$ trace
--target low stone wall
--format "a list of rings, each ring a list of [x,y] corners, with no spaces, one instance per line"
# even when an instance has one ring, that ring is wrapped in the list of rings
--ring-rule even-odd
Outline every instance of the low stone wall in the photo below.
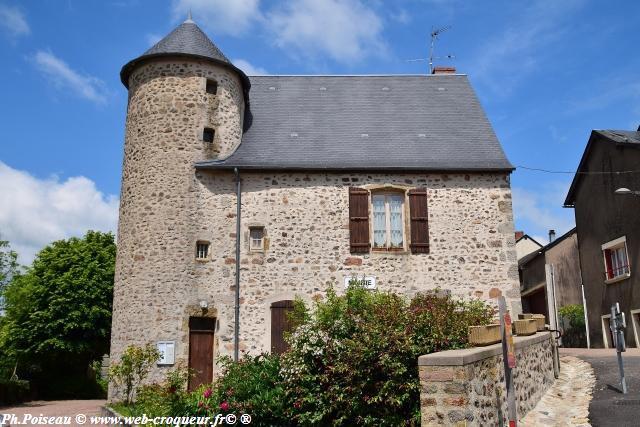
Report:
[[[422,426],[436,425],[479,426],[507,424],[507,409],[502,350],[501,342],[490,346],[459,350],[452,350],[420,356],[418,361],[421,387],[421,402]],[[516,367],[513,372],[514,376],[514,385],[517,397],[518,419],[523,418],[537,403],[554,381],[551,335],[549,332],[539,332],[534,335],[523,337],[514,337],[516,352]]]

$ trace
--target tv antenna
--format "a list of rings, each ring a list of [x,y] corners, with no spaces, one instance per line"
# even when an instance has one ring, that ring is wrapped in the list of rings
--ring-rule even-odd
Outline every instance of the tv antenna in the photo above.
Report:
[[[436,29],[432,27],[432,30],[430,34],[430,46],[428,62],[429,64],[429,74],[433,73],[434,68],[433,63],[434,59],[443,59],[445,58],[450,59],[454,59],[456,56],[449,54],[443,57],[434,57],[435,43],[438,39],[439,35],[447,31],[453,27],[449,26],[441,27]],[[420,62],[427,61],[427,58],[419,58],[417,59],[412,59],[406,61],[408,62]]]

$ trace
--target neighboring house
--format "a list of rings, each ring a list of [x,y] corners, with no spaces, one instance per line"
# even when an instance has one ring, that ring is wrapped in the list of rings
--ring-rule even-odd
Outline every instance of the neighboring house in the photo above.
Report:
[[[618,302],[627,319],[626,342],[628,346],[640,346],[640,330],[638,317],[640,313],[640,277],[636,269],[640,262],[640,197],[632,194],[619,195],[614,192],[621,187],[640,191],[640,131],[593,130],[564,204],[574,208],[578,238],[582,279],[584,284],[591,344],[595,347],[613,347],[609,327],[611,305]]]
[[[515,234],[516,249],[517,259],[520,260],[525,256],[531,253],[540,249],[543,246],[530,236],[522,231],[516,231]]]
[[[572,304],[582,304],[581,282],[577,235],[575,227],[540,249],[529,254],[519,260],[520,287],[523,312],[528,313],[545,314],[547,321],[555,330],[561,321],[556,322],[557,310],[561,307]]]
[[[120,79],[129,91],[121,191],[112,334],[111,357],[116,361],[126,346],[156,342],[164,356],[152,373],[151,381],[176,362],[190,367],[197,372],[189,387],[213,380],[218,356],[286,350],[287,315],[295,298],[311,301],[333,285],[340,292],[352,277],[363,278],[368,287],[410,295],[440,287],[459,297],[480,298],[493,303],[503,294],[515,315],[520,311],[510,180],[512,169],[465,74],[345,76],[247,76],[233,65],[191,20],[187,20],[143,55],[124,65]]]

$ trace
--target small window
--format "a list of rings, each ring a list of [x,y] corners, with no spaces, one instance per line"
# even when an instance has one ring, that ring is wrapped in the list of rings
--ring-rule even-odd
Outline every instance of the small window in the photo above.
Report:
[[[372,246],[374,250],[400,250],[404,248],[404,195],[399,193],[392,193],[388,194],[382,193],[374,193],[371,198],[372,208],[372,220],[373,242]]]
[[[604,244],[602,246],[605,268],[605,282],[609,282],[621,280],[630,276],[630,267],[629,265],[626,241],[626,237],[622,237]]]
[[[250,227],[250,251],[264,251],[264,227]]]
[[[209,254],[209,243],[207,242],[197,242],[196,247],[196,259],[203,260],[207,259]]]
[[[217,94],[217,91],[218,85],[216,81],[207,79],[209,80],[206,81],[206,92],[213,95]]]
[[[204,128],[203,135],[203,137],[202,138],[204,142],[211,143],[213,142],[215,133],[214,129],[210,128]]]

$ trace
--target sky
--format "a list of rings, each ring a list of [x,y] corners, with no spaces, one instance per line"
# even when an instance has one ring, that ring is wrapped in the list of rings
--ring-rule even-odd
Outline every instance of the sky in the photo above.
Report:
[[[531,171],[526,167],[565,173],[575,171],[592,129],[637,129],[640,121],[640,58],[638,54],[640,2],[587,0],[474,1],[454,0],[274,0],[0,0],[0,237],[10,242],[24,264],[30,263],[37,251],[53,240],[83,235],[88,229],[108,231],[116,230],[127,94],[119,79],[120,68],[180,24],[191,9],[194,20],[238,67],[250,74],[414,74],[427,72],[427,62],[409,60],[428,57],[429,34],[433,28],[449,27],[436,42],[436,65],[455,66],[458,72],[467,74],[510,161],[517,167],[511,178],[516,228],[544,243],[549,228],[561,234],[574,226],[573,210],[561,207],[574,174]]]

